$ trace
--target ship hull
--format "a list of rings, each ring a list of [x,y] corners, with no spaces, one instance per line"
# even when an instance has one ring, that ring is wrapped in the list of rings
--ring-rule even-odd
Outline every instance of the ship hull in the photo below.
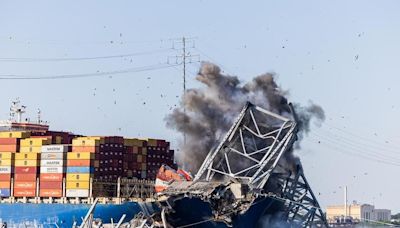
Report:
[[[12,204],[6,203],[0,203],[0,222],[7,223],[8,227],[18,227],[24,224],[31,225],[42,225],[45,227],[56,227],[55,223],[59,227],[72,227],[75,221],[77,225],[79,225],[91,206],[90,204],[47,204],[17,203]],[[129,202],[121,204],[97,204],[94,213],[94,219],[101,219],[103,223],[110,223],[112,218],[115,223],[117,223],[124,213],[126,215],[125,222],[131,220],[135,215],[141,211],[141,206],[136,202]]]
[[[213,219],[214,217],[209,203],[196,198],[189,198],[187,197],[174,201],[173,212],[168,214],[167,217],[168,223],[175,227],[202,227],[206,228],[215,227],[219,228],[234,227],[265,227],[278,217],[277,211],[282,207],[282,203],[270,198],[258,198],[249,209],[243,213],[232,215],[232,222],[228,224],[224,222]]]

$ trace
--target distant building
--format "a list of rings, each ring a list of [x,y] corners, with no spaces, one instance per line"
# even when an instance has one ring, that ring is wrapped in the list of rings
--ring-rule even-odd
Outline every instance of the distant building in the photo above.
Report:
[[[381,221],[390,221],[391,219],[391,210],[385,209],[375,209],[374,212],[376,216],[376,220]]]
[[[355,203],[347,205],[345,212],[345,206],[343,205],[327,206],[327,218],[329,221],[333,221],[337,220],[337,218],[345,216],[349,216],[353,219],[361,222],[376,221],[390,221],[391,217],[391,210],[385,209],[375,209],[374,205],[364,204],[360,204]]]

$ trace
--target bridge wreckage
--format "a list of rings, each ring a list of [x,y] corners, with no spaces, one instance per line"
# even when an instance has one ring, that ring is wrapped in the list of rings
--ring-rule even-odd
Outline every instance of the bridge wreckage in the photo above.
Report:
[[[158,212],[148,214],[141,224],[142,227],[281,227],[328,227],[325,217],[306,179],[300,162],[292,153],[294,143],[297,139],[298,127],[297,116],[291,106],[291,115],[281,116],[250,103],[247,103],[219,145],[208,154],[192,181],[170,181],[165,189],[158,194],[158,200],[159,208]]]

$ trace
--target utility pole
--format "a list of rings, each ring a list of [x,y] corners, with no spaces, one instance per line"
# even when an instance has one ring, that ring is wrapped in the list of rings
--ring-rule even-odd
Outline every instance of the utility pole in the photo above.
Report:
[[[183,37],[181,38],[177,39],[173,39],[172,38],[174,50],[175,48],[175,44],[179,44],[180,47],[182,47],[182,54],[180,55],[172,56],[168,57],[168,61],[169,63],[169,58],[174,58],[177,65],[178,64],[182,64],[183,68],[183,91],[182,95],[184,99],[186,92],[186,65],[187,63],[191,63],[195,61],[198,62],[200,61],[200,55],[194,55],[186,50],[188,50],[188,44],[192,45],[191,49],[192,48],[196,47],[194,42],[196,38],[189,38]],[[184,145],[186,145],[186,136],[185,132],[183,136],[184,138]],[[183,107],[184,114],[186,114],[186,107],[184,104]]]
[[[183,98],[185,98],[186,92],[186,41],[185,37],[182,38],[183,52],[183,85]],[[185,131],[183,136],[184,138],[184,147],[186,144],[186,134]],[[186,107],[184,103],[183,107],[184,113],[186,117]]]

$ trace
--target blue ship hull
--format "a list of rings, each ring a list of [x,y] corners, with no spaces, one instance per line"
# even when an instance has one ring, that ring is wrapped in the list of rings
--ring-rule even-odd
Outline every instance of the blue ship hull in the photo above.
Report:
[[[6,203],[0,203],[0,222],[6,222],[8,226],[12,226],[22,224],[39,224],[45,227],[56,227],[55,223],[59,227],[71,227],[76,220],[78,226],[81,223],[82,219],[88,211],[91,205],[87,204],[43,204],[21,203],[16,203],[12,204]],[[138,202],[128,202],[121,204],[97,204],[94,213],[94,218],[100,218],[105,223],[110,223],[112,218],[115,223],[119,221],[123,214],[126,214],[125,223],[131,219],[142,210]]]
[[[77,225],[79,225],[91,206],[90,204],[43,204],[21,203],[7,204],[9,203],[0,203],[0,222],[6,222],[9,227],[19,227],[23,224],[30,225],[39,225],[43,227],[66,227],[71,228],[75,221]],[[169,214],[167,218],[169,223],[175,227],[193,225],[190,227],[202,227],[207,228],[211,227],[220,228],[225,228],[229,227],[225,223],[214,221],[211,209],[208,203],[196,198],[184,198],[175,202],[174,209],[174,213]],[[97,204],[94,213],[94,218],[99,218],[104,223],[110,223],[112,218],[115,224],[121,218],[123,214],[127,214],[124,222],[130,221],[133,217],[144,209],[146,213],[152,213],[159,210],[156,203],[148,203],[144,204],[137,202],[127,202],[122,204]],[[264,227],[263,218],[266,215],[272,215],[282,204],[267,197],[262,199],[258,199],[250,209],[243,214],[237,214],[232,217],[232,227]]]

